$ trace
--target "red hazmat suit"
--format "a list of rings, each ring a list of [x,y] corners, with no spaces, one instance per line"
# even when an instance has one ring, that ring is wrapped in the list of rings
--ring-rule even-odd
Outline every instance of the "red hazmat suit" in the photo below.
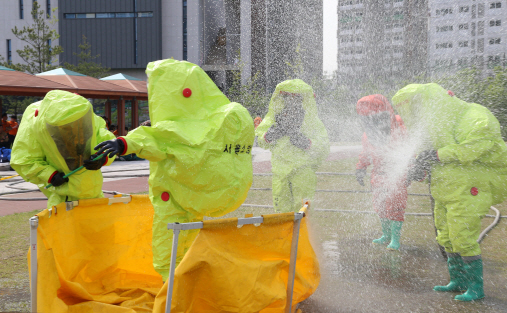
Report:
[[[394,114],[392,106],[384,96],[377,94],[364,97],[359,100],[356,107],[357,113],[361,116],[369,116],[385,112],[389,114],[391,122],[391,130],[384,145],[374,145],[368,140],[367,131],[363,134],[362,141],[363,150],[359,156],[359,161],[356,166],[356,169],[365,169],[373,163],[373,168],[371,172],[371,186],[373,194],[373,206],[380,218],[403,222],[407,201],[407,196],[406,175],[398,175],[393,179],[390,173],[393,169],[392,166],[396,166],[396,160],[392,159],[394,151],[399,145],[401,145],[406,137],[406,129],[400,116]]]

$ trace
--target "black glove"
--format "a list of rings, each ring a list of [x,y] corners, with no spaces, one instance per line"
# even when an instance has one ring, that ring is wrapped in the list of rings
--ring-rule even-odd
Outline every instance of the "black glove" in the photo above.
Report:
[[[277,140],[286,135],[286,132],[280,127],[276,125],[272,125],[268,130],[266,133],[265,138],[265,140],[269,142],[270,143],[275,143]]]
[[[419,181],[425,178],[427,174],[431,169],[432,164],[439,162],[437,150],[425,150],[418,155],[413,166],[409,169],[407,177],[408,181]]]
[[[364,168],[362,169],[356,169],[356,174],[355,172],[357,182],[362,186],[365,186],[364,182],[364,178],[366,175],[366,169]]]
[[[65,174],[62,172],[58,172],[51,178],[50,182],[53,186],[57,187],[62,185],[67,182],[69,182],[69,178],[67,177],[64,178]]]
[[[98,150],[96,154],[101,154],[103,153],[107,155],[111,158],[116,155],[121,155],[123,152],[125,147],[123,141],[120,139],[113,139],[115,140],[111,140],[105,141],[97,145],[97,146],[93,149]]]
[[[93,161],[93,159],[97,157],[97,154],[95,154],[91,156],[89,160],[85,160],[83,163],[83,166],[88,170],[98,170],[102,167],[105,162],[105,158],[107,157],[98,158],[100,159]]]
[[[296,147],[304,150],[308,149],[311,145],[311,140],[309,139],[300,132],[296,132],[298,133],[291,134],[290,137],[290,141],[292,145],[296,146]]]

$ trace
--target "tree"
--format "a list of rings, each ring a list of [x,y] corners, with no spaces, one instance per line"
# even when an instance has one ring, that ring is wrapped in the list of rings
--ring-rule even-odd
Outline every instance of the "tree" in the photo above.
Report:
[[[65,68],[91,77],[100,78],[104,77],[109,72],[110,68],[106,68],[102,66],[102,65],[92,61],[101,56],[99,55],[91,56],[91,46],[87,40],[86,36],[83,35],[83,42],[78,46],[81,52],[77,53],[73,52],[73,55],[77,56],[79,60],[77,65],[71,64],[66,62],[64,65]]]
[[[19,29],[16,26],[12,31],[16,38],[26,43],[23,50],[15,50],[25,63],[11,64],[7,64],[7,62],[3,62],[3,65],[19,71],[27,72],[31,74],[41,73],[58,67],[57,56],[64,51],[60,45],[52,46],[53,42],[59,38],[59,35],[55,29],[51,29],[50,24],[56,23],[57,19],[53,18],[48,25],[46,15],[43,10],[39,10],[40,7],[37,1],[33,1],[33,8],[31,13],[34,19],[33,24]]]

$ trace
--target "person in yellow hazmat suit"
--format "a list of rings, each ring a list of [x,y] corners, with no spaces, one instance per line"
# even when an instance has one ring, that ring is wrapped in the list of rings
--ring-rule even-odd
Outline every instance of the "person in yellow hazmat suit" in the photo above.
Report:
[[[330,148],[326,129],[319,118],[313,89],[303,81],[299,79],[285,81],[278,84],[271,98],[267,115],[256,129],[259,145],[264,148],[271,150],[272,154],[271,160],[273,176],[272,180],[273,200],[275,210],[284,212],[297,211],[301,208],[301,200],[306,199],[312,199],[314,195],[316,186],[316,170],[327,156]]]
[[[140,157],[150,161],[149,195],[155,210],[153,229],[153,263],[156,270],[165,281],[168,277],[172,244],[171,240],[173,232],[167,229],[167,224],[177,222],[181,223],[200,221],[206,216],[216,217],[224,215],[238,208],[244,201],[252,182],[252,163],[251,152],[254,138],[253,121],[246,109],[238,103],[231,103],[202,69],[196,65],[188,62],[169,59],[149,63],[147,67],[149,108],[151,127],[141,126],[129,132],[127,136],[99,144],[96,148],[111,156],[117,154],[121,155],[135,153]],[[187,230],[180,233],[177,254],[177,265],[181,260],[198,234],[198,230]]]
[[[470,301],[484,298],[483,281],[483,266],[480,247],[477,241],[481,231],[481,219],[488,213],[490,206],[502,202],[507,196],[507,147],[501,135],[499,122],[488,109],[478,104],[462,101],[437,84],[412,84],[400,89],[393,98],[393,104],[403,119],[412,138],[419,138],[418,153],[415,164],[409,172],[409,178],[416,180],[424,179],[426,173],[431,173],[431,193],[435,200],[434,214],[437,231],[437,240],[448,254],[448,268],[451,282],[445,286],[435,286],[434,291],[465,292],[455,297],[458,301]]]
[[[49,208],[62,202],[82,199],[103,197],[102,188],[103,178],[100,169],[103,165],[112,164],[113,158],[104,157],[96,161],[92,161],[95,152],[94,148],[97,143],[114,138],[113,134],[105,129],[105,123],[103,119],[93,113],[93,108],[88,100],[77,94],[59,90],[54,90],[47,93],[43,100],[32,104],[25,110],[20,127],[13,146],[10,165],[26,181],[36,184],[39,188],[48,198],[47,208]],[[68,173],[84,164],[84,169],[67,178],[63,177]],[[51,183],[52,187],[45,189],[44,187]]]

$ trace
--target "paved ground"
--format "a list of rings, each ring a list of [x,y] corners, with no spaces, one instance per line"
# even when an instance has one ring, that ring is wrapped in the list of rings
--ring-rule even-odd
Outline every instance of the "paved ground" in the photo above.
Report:
[[[123,193],[138,193],[148,191],[148,185],[147,176],[141,177],[132,177],[136,175],[149,175],[149,161],[116,161],[112,165],[102,169],[104,179],[103,190],[110,191],[115,191]],[[14,201],[0,200],[0,216],[46,208],[47,200],[29,201]],[[253,161],[253,173],[267,173],[271,172],[271,152],[255,146],[252,151]],[[37,189],[36,185],[25,182],[19,177],[0,181],[0,193],[13,192],[18,190]],[[332,146],[328,160],[335,160],[357,156],[362,148],[359,146]],[[19,194],[2,196],[6,198],[19,198],[23,199],[36,198],[46,198],[41,192],[32,192]],[[9,164],[0,164],[0,177],[16,175],[15,171],[9,171]],[[112,195],[105,194],[106,198]]]

